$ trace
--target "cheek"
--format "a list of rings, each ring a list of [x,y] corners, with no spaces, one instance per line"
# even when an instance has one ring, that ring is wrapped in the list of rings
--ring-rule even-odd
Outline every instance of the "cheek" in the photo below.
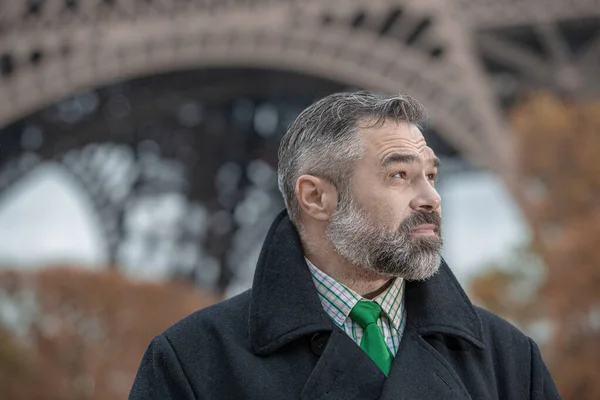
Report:
[[[373,200],[375,207],[373,207],[375,219],[380,226],[384,226],[392,230],[396,230],[410,213],[410,208],[408,203],[402,202],[396,197],[380,197]]]
[[[411,197],[406,189],[402,190],[398,188],[391,188],[385,185],[366,185],[370,180],[364,180],[362,186],[358,184],[352,194],[356,203],[367,213],[371,221],[381,227],[387,227],[392,230],[397,228],[402,222],[411,213],[410,202]]]

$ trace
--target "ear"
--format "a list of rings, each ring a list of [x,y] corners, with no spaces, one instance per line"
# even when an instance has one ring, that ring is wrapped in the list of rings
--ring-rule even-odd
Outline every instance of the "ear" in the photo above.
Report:
[[[320,221],[324,221],[328,220],[335,210],[337,206],[338,197],[336,188],[329,181],[310,175],[302,175],[296,180],[295,193],[301,208],[310,217]]]

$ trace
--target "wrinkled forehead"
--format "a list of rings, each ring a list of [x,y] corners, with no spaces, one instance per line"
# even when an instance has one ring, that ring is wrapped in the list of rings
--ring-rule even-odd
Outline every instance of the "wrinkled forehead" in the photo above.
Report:
[[[387,153],[393,151],[411,153],[416,153],[425,158],[433,158],[435,155],[434,151],[429,147],[419,127],[413,124],[401,121],[387,121],[375,126],[364,125],[359,128],[359,133],[365,145],[366,153],[378,157],[383,157]]]

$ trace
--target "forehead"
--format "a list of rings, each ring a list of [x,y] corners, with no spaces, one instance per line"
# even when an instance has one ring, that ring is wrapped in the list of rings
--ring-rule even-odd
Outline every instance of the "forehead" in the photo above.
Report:
[[[392,152],[411,153],[415,153],[424,158],[431,158],[435,156],[433,150],[428,146],[422,133],[417,126],[403,122],[390,121],[386,121],[383,125],[370,128],[363,128],[358,131],[366,148],[366,157],[374,157],[379,160],[383,159],[386,155]]]

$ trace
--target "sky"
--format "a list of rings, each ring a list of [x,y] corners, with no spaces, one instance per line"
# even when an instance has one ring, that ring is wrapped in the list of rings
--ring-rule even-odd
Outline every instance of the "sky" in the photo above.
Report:
[[[529,241],[530,234],[516,205],[499,179],[489,172],[465,172],[448,178],[440,190],[442,199],[443,217],[444,257],[459,279],[463,281],[476,272],[487,263],[505,258],[513,251]]]
[[[8,193],[5,198],[0,199],[0,264],[15,265],[25,268],[37,268],[49,261],[82,263],[89,267],[99,266],[105,262],[103,241],[98,231],[93,211],[79,187],[58,167],[49,165],[37,169]]]
[[[106,263],[105,246],[94,214],[85,196],[74,181],[56,165],[46,165],[36,170],[0,199],[0,266],[17,266],[21,268],[36,269],[46,265],[64,263],[84,266],[88,268],[100,268]],[[488,172],[466,172],[454,174],[443,179],[439,186],[443,204],[444,257],[460,281],[464,282],[489,261],[501,259],[512,250],[528,240],[528,232],[522,221],[517,208],[498,179]]]

